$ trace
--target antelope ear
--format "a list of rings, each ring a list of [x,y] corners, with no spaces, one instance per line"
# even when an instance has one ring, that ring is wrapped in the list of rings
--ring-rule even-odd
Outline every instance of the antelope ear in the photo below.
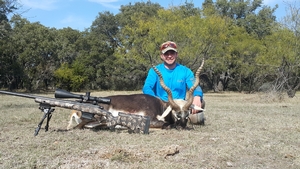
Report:
[[[203,111],[205,110],[200,107],[193,104],[189,107],[196,110],[200,110],[199,111],[201,110]]]

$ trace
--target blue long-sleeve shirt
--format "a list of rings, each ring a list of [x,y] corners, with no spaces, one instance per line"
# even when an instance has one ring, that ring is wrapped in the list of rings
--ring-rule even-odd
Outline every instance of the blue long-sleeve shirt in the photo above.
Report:
[[[163,63],[156,66],[156,67],[161,73],[163,77],[165,85],[169,87],[172,92],[173,99],[185,99],[187,87],[189,89],[193,86],[194,80],[194,75],[192,71],[188,68],[187,67],[177,63],[175,68],[171,70],[170,70],[166,68],[165,67]],[[142,90],[144,94],[146,94],[158,97],[164,101],[168,101],[168,96],[164,89],[161,86],[159,82],[159,78],[157,74],[152,67],[148,72],[148,75],[146,79]],[[200,96],[202,100],[203,98],[203,92],[200,86],[198,86],[194,91],[194,96]]]

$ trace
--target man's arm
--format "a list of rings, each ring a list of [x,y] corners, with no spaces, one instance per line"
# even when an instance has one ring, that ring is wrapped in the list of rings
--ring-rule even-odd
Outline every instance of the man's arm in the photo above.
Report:
[[[144,94],[153,95],[151,96],[156,96],[154,90],[155,85],[157,81],[157,77],[155,72],[154,71],[152,67],[148,72],[147,78],[146,79],[142,90]]]

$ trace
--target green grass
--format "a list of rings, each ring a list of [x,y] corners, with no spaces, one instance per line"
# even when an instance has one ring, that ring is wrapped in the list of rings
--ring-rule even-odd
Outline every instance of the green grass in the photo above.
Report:
[[[300,103],[300,99],[297,94],[295,98],[286,98],[282,101],[268,100],[266,96],[255,94],[247,94],[231,93],[215,94],[205,93],[206,107],[205,115],[207,120],[205,126],[195,126],[195,130],[188,131],[166,130],[158,130],[150,129],[150,135],[130,134],[125,131],[112,132],[107,130],[78,130],[66,131],[69,119],[70,109],[55,108],[48,133],[44,129],[45,122],[38,135],[34,137],[34,131],[43,114],[34,100],[0,94],[0,168],[84,168],[88,169],[97,168],[175,168],[241,168],[245,169],[260,168],[296,168],[300,168]],[[135,92],[92,92],[94,96],[106,96],[110,94],[127,94]],[[46,95],[52,98],[53,95]]]

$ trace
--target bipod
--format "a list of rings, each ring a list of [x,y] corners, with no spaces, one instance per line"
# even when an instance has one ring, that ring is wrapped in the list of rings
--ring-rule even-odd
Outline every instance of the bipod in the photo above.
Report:
[[[35,130],[34,136],[38,135],[39,130],[40,130],[43,123],[45,119],[46,118],[47,118],[47,122],[45,128],[45,132],[47,132],[49,127],[49,122],[52,116],[52,112],[56,109],[53,109],[50,105],[41,103],[40,104],[39,108],[44,114],[40,122],[39,122],[38,126]]]

